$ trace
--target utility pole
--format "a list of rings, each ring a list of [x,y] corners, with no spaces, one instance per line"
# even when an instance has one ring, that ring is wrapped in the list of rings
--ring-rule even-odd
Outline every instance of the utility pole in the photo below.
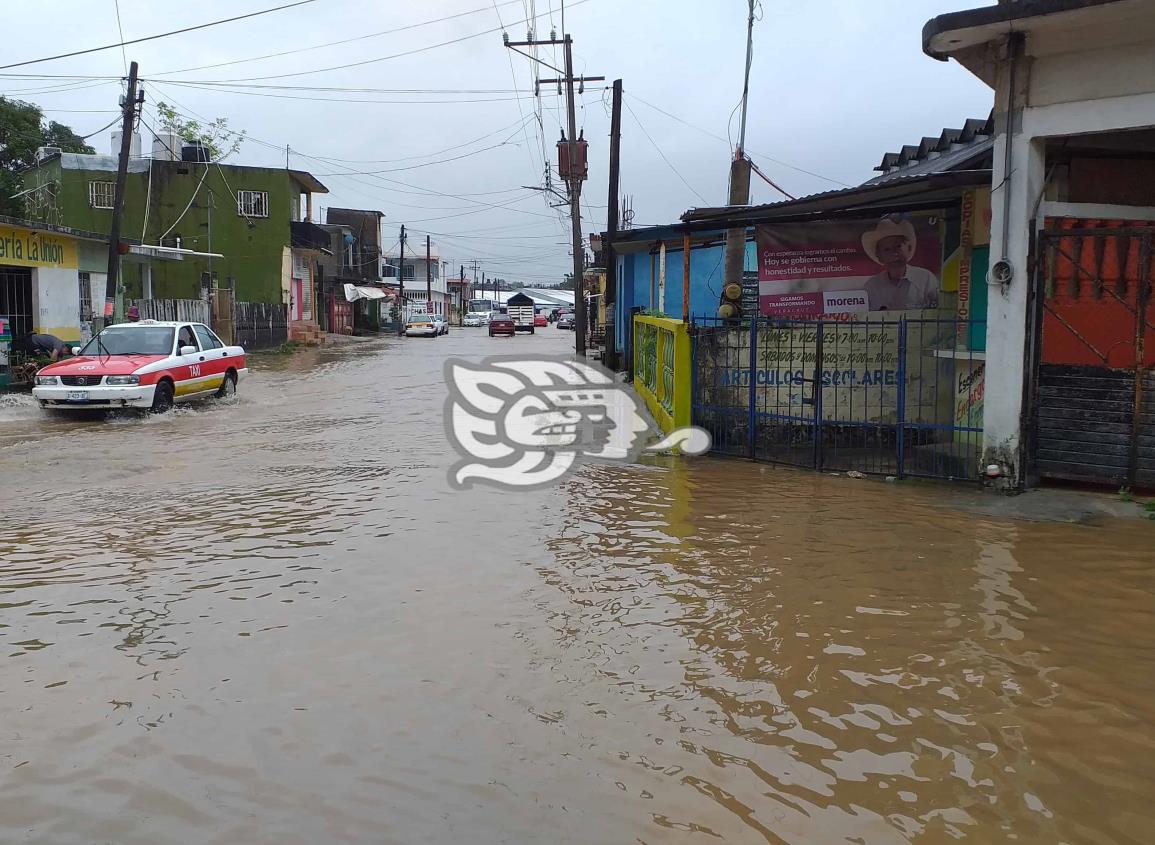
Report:
[[[106,298],[103,324],[107,325],[124,319],[123,287],[119,282],[120,254],[120,238],[128,164],[138,103],[143,100],[143,92],[138,96],[138,64],[134,61],[130,66],[127,82],[127,92],[121,103],[122,110],[121,141],[109,238],[106,285]]]
[[[619,218],[620,143],[622,92],[622,79],[613,81],[609,167],[609,184],[606,241],[604,247],[606,282],[604,296],[607,320],[606,335],[606,366],[613,370],[617,370],[616,331],[616,258],[613,244],[618,231]]]
[[[403,336],[405,331],[405,324],[407,317],[405,310],[404,287],[404,259],[406,236],[405,226],[402,224],[400,235],[400,256],[397,269],[399,288],[398,292],[399,312],[398,331],[399,335]]]
[[[426,289],[427,313],[433,313],[432,303],[431,282],[432,275],[430,235],[426,236],[426,252],[427,284]]]
[[[574,276],[577,288],[575,299],[575,320],[576,326],[575,351],[578,356],[584,356],[586,352],[586,309],[583,260],[584,254],[580,210],[580,195],[582,182],[574,174],[567,181],[570,196]],[[570,151],[570,168],[574,167],[574,146],[577,139],[576,114],[572,60],[572,40],[567,33],[564,38],[566,90]]]
[[[560,41],[554,34],[549,40],[538,40],[531,37],[523,42],[511,42],[505,34],[503,38],[506,46],[561,74],[558,79],[537,79],[537,85],[565,83],[566,91],[568,135],[559,146],[559,156],[564,143],[567,152],[565,172],[561,174],[568,186],[572,234],[572,243],[575,292],[575,350],[578,356],[586,355],[586,311],[580,202],[581,186],[585,176],[585,159],[581,156],[577,133],[574,82],[579,80],[584,91],[585,81],[604,81],[605,77],[582,77],[578,80],[573,76],[572,38],[565,33],[563,25],[563,37]],[[565,60],[563,71],[527,53],[522,53],[517,47],[550,46],[563,45]]]
[[[750,72],[752,59],[752,44],[756,0],[749,0],[748,35],[744,82],[742,99],[739,138],[731,165],[729,192],[729,206],[744,206],[750,203],[751,164],[745,153],[745,141]],[[726,291],[737,292],[739,301],[744,267],[746,231],[744,226],[727,230],[725,241],[723,291],[718,315],[725,317],[733,316],[738,310],[737,301],[727,295]]]

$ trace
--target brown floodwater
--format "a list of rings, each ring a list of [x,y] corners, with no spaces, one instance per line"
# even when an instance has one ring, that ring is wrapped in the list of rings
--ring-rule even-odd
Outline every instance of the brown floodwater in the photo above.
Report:
[[[507,341],[460,329],[440,340],[385,340],[261,360],[236,401],[138,420],[44,420],[25,397],[0,397],[0,843],[294,845],[330,843],[1147,843],[1155,839],[1155,529],[1151,523],[1037,524],[971,515],[944,505],[950,490],[932,485],[886,485],[708,458],[587,467],[558,487],[534,492],[450,491],[445,474],[452,460],[440,421],[444,356],[560,348],[573,336],[552,329]]]

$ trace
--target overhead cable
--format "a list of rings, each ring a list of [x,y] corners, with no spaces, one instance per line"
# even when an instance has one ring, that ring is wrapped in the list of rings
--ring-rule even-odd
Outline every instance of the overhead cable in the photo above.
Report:
[[[316,2],[318,0],[295,0],[297,1],[276,7],[162,33],[102,46],[4,65],[0,65],[0,70],[14,68],[112,49],[172,36],[233,22]]]

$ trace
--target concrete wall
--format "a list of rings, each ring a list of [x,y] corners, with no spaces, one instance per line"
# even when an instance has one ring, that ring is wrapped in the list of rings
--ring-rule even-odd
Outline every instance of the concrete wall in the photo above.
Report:
[[[79,317],[80,304],[78,271],[74,269],[54,269],[39,267],[32,270],[32,283],[34,330],[38,333],[51,334],[65,341],[79,341],[81,337],[81,327]]]
[[[1028,262],[1032,222],[1038,221],[1046,175],[1046,143],[1048,138],[1155,126],[1155,43],[1021,59],[1015,75],[1015,119],[1008,125],[1008,104],[1012,102],[1010,64],[1002,59],[996,71],[995,96],[996,141],[992,185],[991,265],[1005,258],[1014,268],[1013,280],[1005,286],[989,279],[987,359],[1000,362],[986,373],[983,464],[1000,463],[1008,469],[1011,483],[1022,482],[1025,459],[1022,450],[1024,399],[1031,373],[1027,370],[1035,326],[1030,314],[1032,275]],[[1011,155],[1009,171],[1005,159],[1008,143]]]
[[[661,302],[655,301],[654,292],[659,287],[658,282],[660,256],[651,257],[649,250],[618,256],[616,338],[619,349],[625,349],[629,327],[630,311],[634,306],[660,312],[680,320],[683,315],[683,252],[679,241],[676,246],[667,243],[665,293]],[[691,248],[691,268],[690,312],[691,320],[716,317],[724,269],[722,244]],[[756,245],[752,240],[746,243],[745,270],[753,270],[757,268]],[[655,263],[651,272],[651,259]]]

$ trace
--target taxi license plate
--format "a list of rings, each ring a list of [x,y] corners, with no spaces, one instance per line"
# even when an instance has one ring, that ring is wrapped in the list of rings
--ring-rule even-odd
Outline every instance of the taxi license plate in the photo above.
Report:
[[[67,401],[87,401],[89,397],[89,391],[70,391],[67,395]]]

